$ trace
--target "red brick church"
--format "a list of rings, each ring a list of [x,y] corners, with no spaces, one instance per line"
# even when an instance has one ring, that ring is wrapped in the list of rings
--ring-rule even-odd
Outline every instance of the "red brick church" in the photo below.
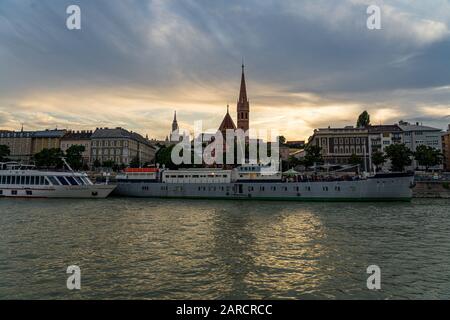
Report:
[[[242,65],[242,72],[240,88],[239,98],[237,102],[237,128],[234,122],[229,113],[229,106],[227,106],[227,112],[218,130],[219,132],[220,130],[225,139],[227,129],[233,129],[231,130],[242,129],[245,133],[249,128],[249,111],[250,113],[249,105],[249,101],[247,97],[247,94],[245,78],[244,65]]]

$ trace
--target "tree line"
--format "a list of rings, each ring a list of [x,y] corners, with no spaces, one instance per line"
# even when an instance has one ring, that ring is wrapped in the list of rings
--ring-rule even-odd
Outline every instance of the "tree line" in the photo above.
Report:
[[[373,152],[370,159],[378,172],[389,159],[391,171],[400,172],[404,171],[406,167],[410,166],[414,158],[417,161],[418,165],[426,168],[427,172],[431,166],[432,167],[442,164],[443,158],[443,154],[438,150],[428,146],[422,145],[418,146],[415,152],[413,152],[404,144],[393,144],[385,147],[385,153],[378,151]],[[320,164],[325,163],[321,153],[322,149],[320,146],[308,145],[305,149],[305,156],[300,159],[291,156],[288,162],[291,167],[294,167],[300,165],[307,167],[311,167],[315,164]],[[353,165],[362,165],[364,160],[359,155],[353,154],[349,157],[348,164]]]

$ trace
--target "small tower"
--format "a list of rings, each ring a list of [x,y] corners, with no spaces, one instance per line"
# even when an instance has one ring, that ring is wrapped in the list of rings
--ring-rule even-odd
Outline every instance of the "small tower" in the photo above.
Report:
[[[229,130],[235,130],[236,128],[236,127],[229,113],[229,107],[227,104],[227,112],[218,130],[219,131],[221,132],[224,139],[226,139],[226,131]]]
[[[179,127],[178,126],[176,115],[176,111],[174,111],[174,118],[172,124],[172,132],[178,131]]]
[[[249,105],[249,101],[247,97],[246,85],[245,78],[244,64],[242,64],[242,71],[240,89],[239,98],[237,104],[237,128],[246,131],[249,129],[249,111],[250,113]]]
[[[176,114],[176,110],[174,113],[174,118],[172,124],[172,130],[170,134],[170,141],[172,142],[176,142],[180,141],[179,128],[177,121]]]

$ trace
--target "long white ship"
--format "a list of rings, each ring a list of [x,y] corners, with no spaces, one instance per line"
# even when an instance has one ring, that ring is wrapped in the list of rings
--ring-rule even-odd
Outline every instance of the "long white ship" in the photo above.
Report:
[[[380,174],[363,177],[358,176],[354,177],[344,176],[339,177],[321,176],[303,176],[299,174],[283,179],[281,172],[267,175],[261,166],[244,165],[233,170],[207,169],[168,170],[156,168],[138,169],[129,169],[117,176],[117,187],[114,193],[120,196],[173,198],[236,199],[288,200],[303,201],[411,201],[414,181],[413,174],[404,173]]]
[[[73,172],[72,170],[66,172],[36,170],[33,166],[27,166],[12,162],[7,163],[0,163],[0,197],[27,198],[105,198],[115,189],[116,185],[100,184],[94,184],[89,178],[86,173]]]

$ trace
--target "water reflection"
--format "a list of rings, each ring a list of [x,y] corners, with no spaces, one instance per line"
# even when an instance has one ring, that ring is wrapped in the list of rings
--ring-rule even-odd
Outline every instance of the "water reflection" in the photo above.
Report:
[[[111,199],[96,201],[23,201],[0,199],[0,298],[95,298],[99,299],[126,298],[164,299],[265,298],[423,298],[449,297],[450,268],[448,264],[450,256],[450,244],[447,240],[450,229],[449,208],[450,201],[416,201],[410,204],[322,204],[267,202],[193,201],[142,199]],[[382,292],[367,291],[365,270],[369,264],[379,264],[383,272]],[[78,264],[82,270],[82,291],[70,292],[65,287],[67,265]]]

